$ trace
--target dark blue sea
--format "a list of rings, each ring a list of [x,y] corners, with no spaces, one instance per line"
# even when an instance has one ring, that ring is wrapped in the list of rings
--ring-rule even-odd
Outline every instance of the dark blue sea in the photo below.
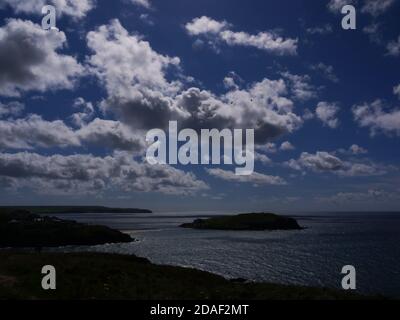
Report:
[[[126,244],[114,244],[91,247],[67,248],[61,249],[70,251],[83,250],[129,254],[145,257],[155,263],[191,267],[215,273],[228,278],[244,278],[249,280],[299,285],[341,288],[341,270],[344,265],[353,265],[357,271],[357,291],[361,293],[400,297],[400,213],[329,213],[293,215],[305,229],[298,231],[207,231],[178,228],[181,223],[190,222],[197,216],[206,216],[212,213],[193,213],[113,214],[76,214],[56,215],[61,218],[94,224],[101,224],[119,229],[132,235],[139,241]]]

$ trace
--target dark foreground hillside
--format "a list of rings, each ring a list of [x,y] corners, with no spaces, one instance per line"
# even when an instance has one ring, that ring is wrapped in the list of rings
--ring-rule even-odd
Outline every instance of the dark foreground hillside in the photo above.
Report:
[[[132,256],[86,253],[67,254],[63,253],[29,253],[5,251],[0,251],[0,299],[136,299],[140,300],[149,299],[209,299],[232,300],[242,299],[248,300],[271,299],[275,300],[298,299],[357,299],[361,297],[335,290],[266,284],[232,282],[223,278],[206,272],[178,267],[154,265],[145,259]],[[45,291],[41,289],[41,268],[46,264],[53,265],[57,271],[57,290],[51,291]]]

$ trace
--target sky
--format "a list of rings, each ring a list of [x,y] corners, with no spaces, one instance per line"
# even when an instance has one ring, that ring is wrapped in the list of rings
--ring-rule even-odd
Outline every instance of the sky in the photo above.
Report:
[[[400,0],[262,1],[205,0],[199,1],[175,0],[0,0],[0,205],[104,205],[118,207],[138,207],[161,211],[400,211],[400,147]],[[255,129],[255,172],[248,176],[234,175],[234,167],[227,165],[152,165],[146,162],[146,133],[154,128],[167,129],[169,121],[177,121],[180,128]],[[47,4],[55,5],[58,31],[42,29],[42,7]],[[351,3],[356,9],[356,30],[343,30],[341,7]]]

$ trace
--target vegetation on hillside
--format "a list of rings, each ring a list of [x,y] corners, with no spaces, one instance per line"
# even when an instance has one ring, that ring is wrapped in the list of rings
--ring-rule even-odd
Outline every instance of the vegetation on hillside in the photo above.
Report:
[[[108,243],[129,242],[134,241],[130,236],[119,231],[103,226],[97,226],[78,223],[74,221],[61,220],[57,218],[40,216],[23,210],[10,212],[6,211],[0,211],[0,247],[53,247],[71,245],[95,245]]]
[[[187,300],[191,299],[246,300],[329,299],[359,299],[363,297],[337,290],[262,283],[241,283],[228,280],[213,274],[193,269],[169,266],[163,266],[152,264],[146,259],[130,256],[89,253],[52,253],[40,254],[2,251],[0,255],[0,299],[124,299],[147,300]],[[46,291],[41,288],[41,269],[45,264],[55,266],[57,273],[57,289]]]

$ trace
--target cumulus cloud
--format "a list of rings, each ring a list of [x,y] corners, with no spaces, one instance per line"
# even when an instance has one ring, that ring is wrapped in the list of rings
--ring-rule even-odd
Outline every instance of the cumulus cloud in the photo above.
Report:
[[[87,102],[84,98],[80,97],[79,97],[74,100],[73,107],[76,109],[80,109],[80,112],[74,113],[71,117],[72,121],[75,125],[80,127],[84,126],[87,122],[93,118],[94,114],[94,107],[92,103],[91,102]]]
[[[3,27],[0,27],[0,95],[9,96],[19,96],[21,93],[32,90],[43,92],[48,90],[63,89],[69,89],[73,88],[75,80],[84,73],[84,68],[77,62],[75,58],[58,52],[66,45],[66,35],[62,32],[49,32],[44,30],[39,26],[29,21],[25,21],[17,19],[9,19]]]
[[[185,27],[187,31],[190,35],[195,35],[195,36],[203,34],[211,33],[212,34],[218,34],[229,27],[231,26],[225,21],[217,21],[213,19],[204,16],[202,17],[193,19],[190,23],[187,23]]]
[[[80,145],[79,139],[75,135],[73,131],[60,120],[50,122],[43,120],[39,115],[31,115],[23,119],[18,119],[0,120],[0,148],[19,149],[32,149],[35,147],[55,147],[78,146]]]
[[[365,127],[370,129],[370,134],[373,136],[380,132],[387,134],[394,134],[398,136],[400,135],[400,109],[384,110],[389,108],[386,108],[382,100],[376,100],[371,103],[365,103],[361,105],[353,106],[352,110],[355,120],[360,127]]]
[[[322,121],[324,125],[328,126],[333,129],[338,127],[339,125],[339,120],[337,117],[337,113],[338,113],[340,109],[337,105],[333,103],[323,102],[319,102],[316,109],[315,113],[318,119]]]
[[[12,101],[5,104],[4,104],[0,102],[0,118],[8,117],[10,116],[12,117],[17,116],[21,114],[25,107],[24,104],[17,101]]]
[[[394,56],[400,56],[400,35],[397,40],[390,42],[387,46],[387,55]]]
[[[104,120],[97,118],[74,133],[82,143],[100,146],[114,150],[118,150],[131,151],[140,153],[144,152],[146,147],[144,139],[145,133],[133,132],[129,127],[118,121]]]
[[[286,181],[282,178],[278,176],[272,176],[259,173],[255,172],[251,175],[245,176],[241,176],[237,175],[232,171],[225,170],[221,169],[206,169],[207,173],[211,175],[220,179],[233,182],[246,183],[251,183],[255,186],[264,185],[285,185]]]
[[[290,151],[295,149],[295,147],[288,141],[286,141],[282,143],[280,147],[280,150],[283,151]]]
[[[263,164],[264,165],[268,165],[272,163],[272,161],[267,155],[257,152],[255,152],[254,157],[255,161],[257,161]]]
[[[148,9],[151,8],[151,4],[149,0],[130,0],[130,1],[132,4],[140,6]]]
[[[293,98],[302,101],[306,101],[317,97],[316,88],[310,84],[310,77],[307,75],[296,75],[289,72],[281,72],[282,76],[289,81],[290,85],[290,91],[292,92]]]
[[[12,8],[16,13],[20,13],[38,15],[42,15],[42,11],[43,6],[48,5],[54,5],[58,16],[64,15],[69,16],[75,19],[80,19],[85,17],[89,11],[95,7],[95,0],[2,0],[2,3],[0,3],[0,8],[8,6]]]
[[[389,170],[385,166],[373,163],[374,162],[360,162],[346,161],[330,153],[322,151],[318,151],[314,155],[307,152],[303,152],[298,160],[292,159],[285,163],[286,166],[294,170],[303,171],[307,171],[307,170],[319,173],[326,172],[334,173],[340,176],[346,177],[369,176],[374,176],[386,174]]]
[[[276,144],[271,142],[268,142],[268,143],[256,146],[257,150],[259,150],[268,153],[277,153],[278,149]]]
[[[376,16],[380,15],[385,12],[394,4],[395,0],[366,0],[361,10],[363,13],[367,13],[371,15],[376,17]]]
[[[159,54],[151,48],[150,44],[137,35],[130,35],[121,25],[117,19],[107,25],[102,26],[87,35],[88,45],[93,54],[88,59],[92,71],[105,86],[108,96],[101,104],[102,111],[115,113],[119,119],[133,128],[146,130],[156,128],[167,129],[169,121],[176,120],[181,128],[218,128],[254,128],[256,132],[256,139],[261,142],[288,132],[292,132],[302,126],[302,119],[294,113],[294,106],[292,101],[286,97],[288,89],[284,79],[275,80],[265,79],[259,82],[254,83],[243,89],[236,85],[231,88],[225,94],[216,95],[211,92],[194,87],[188,88],[179,80],[170,80],[167,76],[167,70],[180,68],[180,60],[175,57],[171,57]]]
[[[337,157],[326,152],[317,152],[316,154],[312,154],[305,152],[303,152],[298,160],[291,160],[286,164],[291,168],[297,170],[301,170],[302,168],[309,169],[315,171],[335,171],[340,170],[343,166],[343,162]]]
[[[168,194],[190,195],[198,191],[209,189],[203,181],[198,180],[192,173],[186,173],[166,165],[153,166],[136,162],[129,154],[121,152],[112,156],[98,157],[91,155],[71,155],[67,156],[61,155],[44,156],[36,153],[23,152],[14,154],[0,153],[0,177],[8,180],[11,187],[15,189],[28,188],[40,193],[55,193],[76,194],[97,193],[114,188],[124,192],[158,192]]]
[[[327,6],[330,11],[334,13],[340,13],[342,8],[346,5],[353,5],[357,3],[357,0],[330,0]]]
[[[348,151],[352,154],[355,155],[360,155],[369,153],[367,152],[369,151],[364,148],[359,146],[360,145],[354,144],[351,146],[350,147]]]
[[[320,62],[320,63],[312,65],[311,64],[311,69],[320,73],[321,73],[322,76],[331,81],[335,83],[339,82],[339,80],[334,71],[334,70],[333,66],[324,64],[325,63]]]
[[[139,154],[143,154],[146,146],[144,140],[145,132],[134,132],[127,126],[118,121],[95,119],[76,130],[68,126],[61,120],[50,121],[44,120],[40,115],[30,115],[25,118],[17,119],[0,120],[0,148],[5,149],[33,149],[37,147],[44,148],[61,148],[72,147],[101,146],[113,150],[119,150],[130,151]]]
[[[224,43],[230,46],[243,46],[252,47],[269,52],[270,53],[280,55],[296,55],[297,53],[298,40],[289,38],[285,39],[273,32],[268,32],[266,31],[253,35],[246,32],[236,32],[231,30],[231,25],[225,21],[218,21],[203,15],[202,17],[193,19],[193,20],[185,25],[186,30],[190,36],[203,36],[211,41]]]

